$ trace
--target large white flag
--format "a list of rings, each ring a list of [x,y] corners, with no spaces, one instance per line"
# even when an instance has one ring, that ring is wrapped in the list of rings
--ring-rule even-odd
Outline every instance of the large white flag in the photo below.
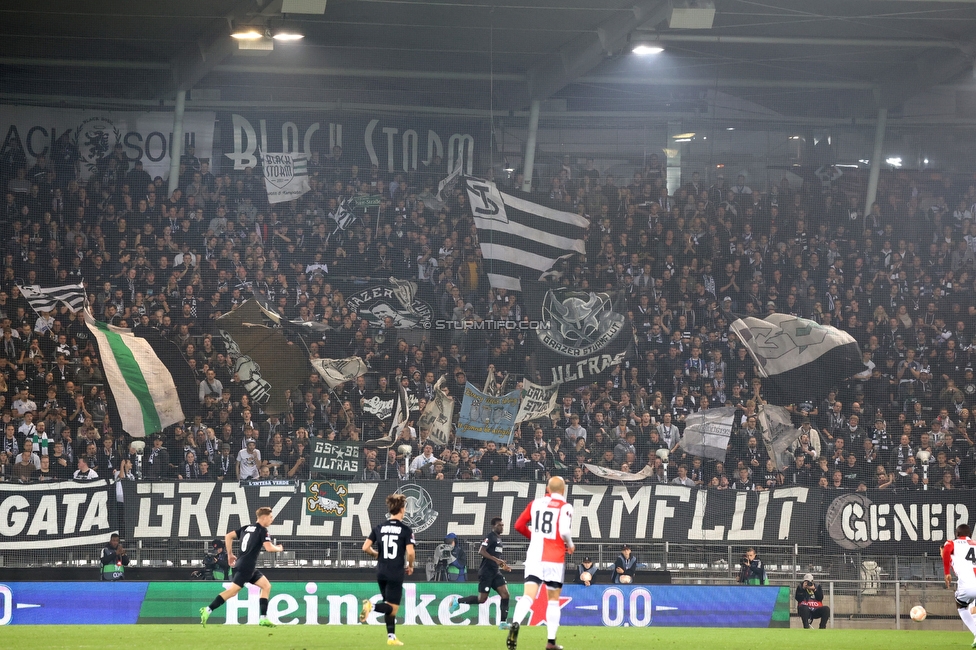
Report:
[[[171,373],[158,357],[147,340],[136,336],[130,330],[112,326],[96,320],[86,308],[85,321],[95,340],[107,381],[116,402],[124,431],[134,437],[141,438],[162,430],[185,419],[177,389]]]
[[[342,359],[310,359],[311,364],[332,391],[341,384],[353,380],[367,372],[369,366],[359,357],[351,357]]]
[[[700,456],[725,463],[727,449],[732,429],[735,408],[730,407],[716,409],[702,410],[687,416],[686,425],[680,444],[681,448],[691,455]]]
[[[299,198],[310,190],[307,163],[307,154],[301,153],[264,153],[263,158],[263,167],[268,200],[272,204],[289,201]]]

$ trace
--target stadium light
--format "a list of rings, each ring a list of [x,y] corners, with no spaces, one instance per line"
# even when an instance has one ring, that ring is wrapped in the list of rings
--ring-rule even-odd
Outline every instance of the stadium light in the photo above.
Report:
[[[688,133],[677,134],[672,136],[673,139],[677,141],[682,141],[689,140],[697,134],[694,132],[686,132]]]
[[[304,38],[304,34],[293,30],[279,29],[274,32],[272,38],[279,41],[296,41]]]
[[[258,28],[247,26],[235,28],[231,35],[231,37],[240,40],[257,40],[263,38],[264,34],[263,30],[259,30]]]
[[[902,158],[898,157],[888,157],[885,162],[890,165],[899,169],[902,165]]]
[[[927,165],[929,164],[929,160],[928,158],[924,158],[923,160],[923,164]]]
[[[637,45],[632,49],[632,53],[636,54],[640,56],[647,55],[658,54],[663,52],[664,48],[657,46],[641,45]]]

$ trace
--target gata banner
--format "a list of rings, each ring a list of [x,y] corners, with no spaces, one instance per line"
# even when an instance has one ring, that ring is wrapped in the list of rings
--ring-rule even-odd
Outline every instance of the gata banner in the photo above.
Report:
[[[103,479],[87,483],[69,482],[51,482],[23,485],[0,483],[0,550],[27,550],[40,548],[65,547],[109,542],[111,534],[118,530],[111,512],[116,497],[112,483]]]
[[[868,549],[871,553],[884,554],[909,553],[918,555],[924,552],[936,555],[944,542],[955,537],[955,527],[964,523],[973,528],[976,524],[976,507],[970,490],[893,492],[889,490],[872,490],[867,492],[844,493],[824,501],[823,525],[826,539],[836,552]]]
[[[57,141],[66,131],[70,131],[70,140],[78,149],[82,178],[87,179],[97,168],[99,160],[112,154],[117,143],[121,143],[128,161],[142,160],[146,171],[150,176],[168,178],[173,125],[173,110],[144,112],[100,111],[4,105],[0,107],[0,127],[4,136],[0,149],[0,159],[12,147],[20,144],[27,157],[28,165],[32,166],[39,155],[45,155],[50,162]],[[195,156],[200,159],[212,159],[215,113],[206,111],[186,111],[184,117],[184,141],[181,152],[189,145],[195,146]]]
[[[320,163],[327,167],[334,147],[342,146],[341,166],[348,172],[350,165],[358,165],[361,178],[368,179],[371,165],[376,165],[385,173],[425,172],[431,176],[433,187],[461,163],[464,174],[471,174],[482,167],[481,161],[487,158],[489,143],[488,121],[381,114],[324,113],[316,115],[276,112],[263,115],[255,114],[218,113],[224,152],[222,171],[229,166],[238,171],[257,166],[261,152],[320,153]],[[313,179],[318,170],[312,165],[309,171]]]
[[[187,537],[207,540],[251,522],[258,506],[271,506],[277,515],[269,532],[278,539],[324,539],[362,540],[386,515],[385,496],[397,491],[406,495],[410,504],[405,520],[421,540],[442,540],[448,532],[475,539],[483,535],[492,517],[501,517],[509,529],[530,500],[544,495],[545,484],[512,481],[484,482],[440,481],[402,484],[348,482],[345,517],[338,521],[308,516],[305,507],[305,487],[284,486],[244,486],[201,482],[124,483],[126,539]],[[616,486],[572,485],[567,499],[575,508],[574,537],[583,542],[693,542],[808,544],[817,539],[816,520],[820,510],[820,492],[798,487],[762,492],[708,491],[673,485]]]

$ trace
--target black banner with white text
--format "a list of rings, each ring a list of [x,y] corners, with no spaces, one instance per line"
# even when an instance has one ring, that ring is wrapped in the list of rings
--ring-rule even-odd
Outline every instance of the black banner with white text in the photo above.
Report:
[[[113,532],[118,530],[114,517],[116,494],[112,482],[100,480],[88,483],[72,482],[52,482],[24,485],[0,483],[0,550],[24,550],[76,546],[107,542]]]

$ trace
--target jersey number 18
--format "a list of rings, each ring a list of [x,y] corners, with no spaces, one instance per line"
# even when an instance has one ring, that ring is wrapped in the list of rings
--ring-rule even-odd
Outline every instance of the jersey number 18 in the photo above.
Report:
[[[535,532],[539,533],[548,538],[555,538],[554,521],[554,512],[551,510],[545,510],[543,511],[536,511],[533,526]]]

